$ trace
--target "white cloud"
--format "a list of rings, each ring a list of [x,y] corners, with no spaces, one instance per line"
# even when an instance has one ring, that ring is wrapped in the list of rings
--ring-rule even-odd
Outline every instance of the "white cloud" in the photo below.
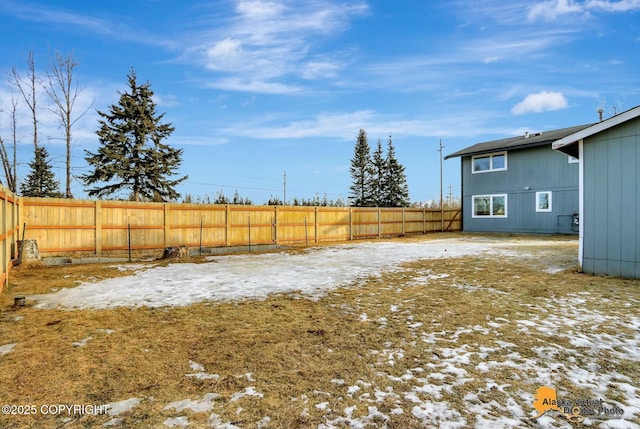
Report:
[[[530,94],[525,97],[525,99],[517,104],[512,108],[511,113],[517,115],[533,112],[538,113],[546,111],[551,111],[563,109],[569,106],[566,98],[562,93],[558,92],[542,91],[542,92]]]
[[[617,1],[595,0],[588,0],[585,4],[586,9],[595,10],[601,10],[609,12],[624,12],[636,10],[640,10],[640,0],[625,0]]]
[[[572,13],[579,13],[584,11],[583,5],[575,3],[573,0],[550,0],[535,5],[529,10],[528,18],[530,21],[534,21],[539,18],[549,21],[556,19],[560,16]]]
[[[581,2],[576,0],[548,0],[537,4],[530,8],[528,16],[529,21],[533,21],[540,19],[547,21],[551,21],[568,14],[584,14],[593,11],[616,12],[624,12],[640,10],[640,0],[621,0],[617,1],[601,0],[589,0]]]
[[[238,77],[228,77],[209,82],[207,87],[231,91],[248,92],[252,93],[271,94],[294,94],[299,93],[304,89],[300,86],[283,84],[284,83],[265,81],[266,80]]]
[[[343,62],[317,56],[323,39],[333,37],[346,29],[353,17],[366,13],[368,7],[362,3],[335,3],[324,0],[289,3],[264,0],[241,0],[236,3],[233,16],[226,25],[216,24],[215,31],[204,33],[200,42],[188,51],[187,55],[193,55],[208,69],[221,75],[210,86],[229,90],[268,93],[289,93],[299,91],[300,87],[291,83],[298,79],[333,78],[343,66]],[[284,78],[289,83],[283,84]]]

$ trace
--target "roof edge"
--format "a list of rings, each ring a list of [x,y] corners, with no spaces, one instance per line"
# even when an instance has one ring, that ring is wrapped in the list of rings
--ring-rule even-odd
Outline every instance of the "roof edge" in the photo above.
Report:
[[[636,118],[640,116],[640,105],[633,108],[581,130],[557,140],[552,145],[552,149],[562,151],[562,148],[573,145],[574,144],[581,140],[620,124]]]
[[[519,145],[507,147],[498,148],[483,150],[472,152],[464,152],[464,149],[460,151],[447,155],[444,159],[446,160],[450,158],[472,156],[491,153],[523,149],[531,147],[541,146],[546,145],[550,145],[556,140],[550,139],[531,143],[527,143]]]

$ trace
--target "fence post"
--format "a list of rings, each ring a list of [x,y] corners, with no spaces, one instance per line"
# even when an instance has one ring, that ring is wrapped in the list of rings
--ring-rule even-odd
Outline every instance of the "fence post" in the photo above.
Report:
[[[226,246],[230,246],[230,207],[227,203],[225,206],[225,242]]]
[[[423,207],[423,235],[426,234],[426,207]]]
[[[170,243],[169,237],[170,235],[170,210],[169,203],[163,203],[164,213],[164,247],[166,247],[174,243]]]
[[[4,238],[2,242],[2,271],[4,279],[0,287],[0,293],[8,284],[8,269],[10,257],[9,238],[10,240],[9,234],[8,209],[7,204],[8,206],[8,191],[4,189],[4,197],[2,203],[2,231]]]
[[[96,200],[94,208],[94,220],[95,242],[95,252],[97,256],[101,256],[102,254],[103,239],[102,226],[102,205],[100,200]]]
[[[352,242],[353,238],[353,208],[351,207],[349,207],[349,238]]]
[[[402,207],[402,234],[404,237],[405,233],[405,207]]]
[[[382,237],[381,222],[381,208],[378,207],[378,238],[380,238]]]
[[[273,236],[273,241],[277,246],[278,244],[278,226],[277,228],[278,222],[278,205],[275,205],[274,208],[273,230],[274,238]]]
[[[315,237],[315,241],[316,245],[319,241],[318,228],[318,208],[319,207],[315,206],[314,215],[314,223]]]

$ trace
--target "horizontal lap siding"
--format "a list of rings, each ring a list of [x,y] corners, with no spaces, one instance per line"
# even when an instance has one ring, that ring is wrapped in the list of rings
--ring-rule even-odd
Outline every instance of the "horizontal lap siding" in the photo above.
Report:
[[[465,231],[482,232],[526,233],[578,233],[571,229],[572,216],[579,211],[579,164],[569,163],[566,155],[552,150],[550,145],[515,150],[507,152],[507,170],[472,174],[471,169],[471,157],[462,158],[463,208],[464,221],[463,226]],[[473,218],[473,196],[491,195],[507,194],[507,218]],[[552,191],[552,212],[536,212],[536,192]]]

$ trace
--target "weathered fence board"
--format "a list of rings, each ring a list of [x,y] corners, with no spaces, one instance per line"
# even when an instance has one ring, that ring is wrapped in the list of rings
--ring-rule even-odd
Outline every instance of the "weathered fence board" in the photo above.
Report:
[[[17,242],[20,238],[21,229],[19,221],[20,215],[20,208],[18,199],[15,195],[0,185],[0,239],[2,244],[0,247],[0,293],[2,293],[8,283],[8,279],[9,273],[13,265],[13,261],[17,256]]]

